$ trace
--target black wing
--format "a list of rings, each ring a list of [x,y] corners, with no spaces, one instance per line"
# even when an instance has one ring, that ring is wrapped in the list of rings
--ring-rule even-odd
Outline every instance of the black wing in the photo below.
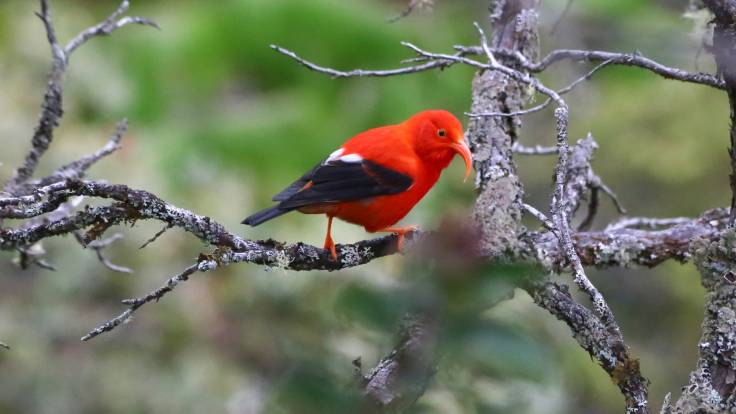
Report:
[[[413,181],[409,176],[368,160],[354,162],[337,161],[320,164],[307,173],[273,198],[274,201],[280,201],[278,205],[254,214],[242,222],[254,226],[298,208],[310,205],[321,204],[326,204],[364,199],[384,195],[395,194],[406,190],[412,185]]]
[[[325,160],[319,164],[306,173],[305,174],[279,193],[272,197],[272,201],[283,201],[287,199],[296,193],[304,187],[311,179],[311,178],[320,167],[324,166]]]
[[[308,205],[346,201],[351,201],[383,195],[395,194],[404,191],[410,187],[413,181],[410,177],[391,169],[367,160],[356,162],[349,162],[337,161],[321,165],[313,169],[309,178],[298,190],[291,192],[296,183],[292,184],[286,191],[279,195],[282,199],[279,206],[283,208],[296,208]]]

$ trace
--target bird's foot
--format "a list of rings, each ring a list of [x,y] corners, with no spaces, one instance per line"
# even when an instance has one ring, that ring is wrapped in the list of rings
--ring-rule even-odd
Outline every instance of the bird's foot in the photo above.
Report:
[[[406,225],[408,226],[394,227],[387,227],[383,229],[377,230],[380,232],[389,232],[397,234],[398,238],[397,245],[397,250],[402,253],[404,252],[405,240],[405,235],[408,233],[420,230],[420,227],[417,225]]]
[[[330,251],[332,260],[337,262],[337,256],[336,251],[335,244],[331,236],[331,229],[332,225],[333,217],[328,215],[328,219],[327,232],[324,245],[324,249]]]
[[[331,257],[333,261],[337,261],[337,257],[335,244],[330,237],[329,239],[325,241],[324,249],[329,251],[331,255]]]

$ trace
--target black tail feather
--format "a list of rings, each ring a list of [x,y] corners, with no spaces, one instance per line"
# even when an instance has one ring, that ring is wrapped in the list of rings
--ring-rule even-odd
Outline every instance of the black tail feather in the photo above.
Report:
[[[256,226],[262,223],[287,213],[291,211],[292,209],[279,208],[279,206],[275,206],[260,211],[249,216],[241,222],[245,224],[252,226]]]

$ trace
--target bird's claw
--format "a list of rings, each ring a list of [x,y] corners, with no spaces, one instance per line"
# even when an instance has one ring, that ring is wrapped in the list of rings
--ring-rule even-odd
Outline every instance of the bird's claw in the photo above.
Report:
[[[417,225],[406,225],[408,226],[396,227],[391,227],[385,228],[378,231],[395,233],[398,237],[397,244],[397,248],[398,252],[403,253],[405,244],[405,235],[408,233],[420,230],[420,227]]]
[[[324,247],[325,250],[329,251],[331,258],[333,261],[337,261],[337,257],[336,248],[334,242],[330,243],[326,243]]]

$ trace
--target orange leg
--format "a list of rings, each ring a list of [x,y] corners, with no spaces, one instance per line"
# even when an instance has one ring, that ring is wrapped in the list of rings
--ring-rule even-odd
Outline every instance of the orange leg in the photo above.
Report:
[[[403,252],[404,247],[405,235],[407,233],[419,230],[419,226],[415,225],[407,225],[409,226],[393,227],[388,227],[381,229],[377,230],[377,232],[387,232],[396,233],[398,236],[398,240],[397,247],[399,252]]]
[[[336,261],[337,257],[335,245],[333,240],[331,236],[331,229],[333,218],[332,216],[328,216],[327,233],[324,245],[324,249],[329,250],[331,254],[332,259]]]

